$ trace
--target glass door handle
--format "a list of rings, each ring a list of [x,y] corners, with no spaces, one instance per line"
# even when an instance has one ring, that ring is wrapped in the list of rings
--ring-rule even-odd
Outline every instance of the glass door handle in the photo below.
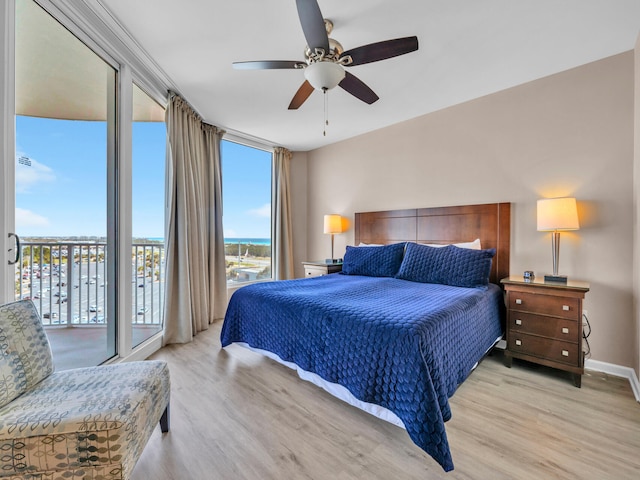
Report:
[[[8,260],[8,264],[11,265],[18,263],[20,256],[21,252],[21,248],[20,239],[18,235],[14,233],[8,233],[8,237],[12,237],[11,236],[15,237],[16,247],[15,259],[12,261],[13,260]],[[12,248],[7,251],[11,252]]]

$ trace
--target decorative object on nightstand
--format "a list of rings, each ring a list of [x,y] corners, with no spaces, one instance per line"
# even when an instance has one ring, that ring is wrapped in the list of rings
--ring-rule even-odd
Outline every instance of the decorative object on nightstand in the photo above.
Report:
[[[302,262],[304,266],[305,272],[305,278],[315,277],[340,272],[342,269],[342,259],[338,259],[335,263],[317,262]]]
[[[538,280],[527,280],[521,276],[511,276],[501,280],[506,292],[507,312],[506,334],[507,340],[507,347],[504,353],[505,366],[511,367],[513,357],[573,373],[575,387],[581,387],[581,376],[584,372],[584,357],[582,349],[583,331],[582,301],[589,290],[589,283],[570,280],[565,283],[555,283]]]
[[[558,270],[560,239],[560,231],[579,230],[576,200],[575,198],[553,198],[537,200],[537,231],[552,231],[553,275],[545,275],[545,281],[567,283],[567,276],[562,275],[558,275]]]
[[[334,256],[334,234],[343,233],[342,218],[340,215],[334,214],[324,215],[324,234],[331,234],[331,258],[326,260],[326,264],[331,264],[336,263]]]

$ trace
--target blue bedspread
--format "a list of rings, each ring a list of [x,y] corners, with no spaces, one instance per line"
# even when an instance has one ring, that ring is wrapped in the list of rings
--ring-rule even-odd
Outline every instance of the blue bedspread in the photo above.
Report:
[[[269,351],[327,380],[345,386],[357,399],[382,406],[394,412],[403,422],[412,440],[435,459],[447,471],[454,469],[444,424],[452,416],[448,400],[501,333],[500,314],[503,301],[501,290],[495,285],[479,288],[466,288],[417,283],[398,279],[333,274],[315,278],[254,284],[238,289],[231,298],[221,334],[222,347],[235,342],[244,342],[253,347]]]

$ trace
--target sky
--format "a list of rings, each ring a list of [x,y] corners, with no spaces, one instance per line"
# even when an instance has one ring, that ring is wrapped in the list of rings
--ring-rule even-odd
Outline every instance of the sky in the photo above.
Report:
[[[107,176],[106,153],[106,124],[101,122],[63,120],[16,116],[16,230],[19,235],[27,237],[106,236],[106,208]],[[223,140],[221,147],[223,167],[223,218],[225,237],[270,238],[271,160],[271,153]],[[165,124],[161,122],[133,122],[133,237],[138,238],[164,238],[165,144]],[[28,157],[30,166],[17,160],[23,156]]]
[[[223,226],[225,238],[271,238],[271,188],[272,166],[272,153],[232,142],[223,140],[221,146],[223,189]]]

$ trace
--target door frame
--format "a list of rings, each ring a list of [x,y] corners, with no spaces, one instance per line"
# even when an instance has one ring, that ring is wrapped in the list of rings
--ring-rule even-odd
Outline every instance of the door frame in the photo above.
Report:
[[[2,267],[0,277],[0,304],[12,301],[15,294],[14,290],[15,268],[8,263],[11,257],[8,249],[16,249],[14,239],[8,236],[15,226],[15,82],[15,0],[3,0],[0,7],[0,23],[2,30],[0,37],[0,60],[5,67],[0,74],[0,137],[0,167],[2,187],[0,197],[0,260]]]

